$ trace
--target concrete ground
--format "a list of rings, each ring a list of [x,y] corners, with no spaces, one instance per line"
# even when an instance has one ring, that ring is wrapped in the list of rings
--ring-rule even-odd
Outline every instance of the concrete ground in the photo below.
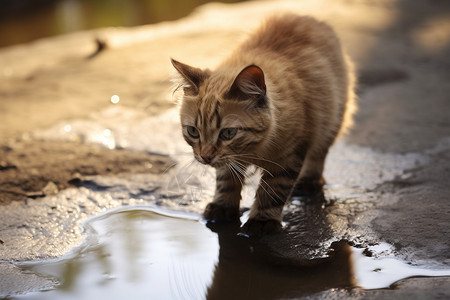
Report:
[[[170,107],[169,56],[203,67],[212,66],[227,54],[227,49],[243,36],[243,30],[255,26],[264,15],[279,9],[311,14],[332,24],[340,35],[344,45],[357,64],[359,83],[358,91],[359,108],[354,127],[344,142],[396,157],[420,157],[422,161],[395,178],[378,184],[369,191],[374,199],[368,207],[361,204],[354,207],[344,205],[345,222],[338,218],[340,211],[330,209],[330,215],[337,218],[331,229],[356,243],[386,242],[394,246],[398,256],[415,264],[450,269],[450,95],[450,2],[443,0],[428,1],[384,0],[380,1],[305,1],[300,4],[295,1],[271,1],[244,3],[229,6],[211,5],[183,21],[135,29],[86,32],[8,48],[0,49],[0,121],[0,175],[12,178],[17,175],[5,176],[6,172],[20,172],[22,178],[14,184],[22,187],[31,177],[40,179],[40,184],[18,192],[25,197],[11,197],[4,193],[0,202],[6,205],[13,200],[21,201],[31,192],[40,192],[51,182],[58,181],[46,175],[65,169],[64,165],[41,166],[33,172],[18,168],[20,156],[7,155],[12,151],[22,151],[22,157],[30,156],[29,147],[22,146],[33,141],[36,160],[41,160],[48,148],[26,133],[38,128],[46,128],[61,120],[73,118],[84,118],[106,106],[112,94],[121,94],[124,107],[140,106],[145,114],[155,114]],[[448,299],[450,295],[450,277],[438,278],[416,278],[397,282],[393,289],[373,290],[330,290],[313,294],[304,299]],[[108,48],[93,58],[87,58],[96,51],[95,35],[107,41]],[[119,155],[113,154],[119,165],[137,154],[124,150]],[[116,168],[104,168],[101,157],[94,175],[122,171]],[[287,213],[286,220],[296,224],[302,221]],[[137,165],[149,159],[138,154],[134,161]],[[9,241],[5,241],[0,228],[1,247],[7,247]],[[36,177],[39,168],[55,168],[47,171]],[[0,193],[7,189],[4,180],[0,185]],[[300,233],[292,229],[289,236],[294,237]],[[74,149],[70,154],[83,159]],[[69,172],[63,181],[68,181],[73,174]],[[89,150],[84,150],[82,155],[92,156]],[[74,172],[85,169],[75,165]]]

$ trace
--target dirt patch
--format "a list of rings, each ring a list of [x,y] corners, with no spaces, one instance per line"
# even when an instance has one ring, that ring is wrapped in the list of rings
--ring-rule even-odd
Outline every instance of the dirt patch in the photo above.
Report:
[[[55,194],[60,190],[78,185],[84,176],[93,175],[102,175],[124,173],[148,173],[159,174],[168,169],[173,163],[168,157],[133,151],[104,149],[97,146],[87,145],[75,142],[44,141],[38,140],[21,140],[13,143],[0,145],[0,180],[1,184],[0,191],[0,204],[8,204],[12,201],[43,197],[47,195]]]

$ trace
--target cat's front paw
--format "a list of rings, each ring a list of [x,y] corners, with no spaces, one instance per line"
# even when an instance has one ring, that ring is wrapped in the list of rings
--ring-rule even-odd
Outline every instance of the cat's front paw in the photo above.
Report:
[[[240,234],[246,236],[261,236],[265,234],[268,234],[275,233],[281,230],[282,226],[280,222],[276,220],[266,220],[250,219],[242,226]]]
[[[206,207],[203,214],[204,219],[208,221],[217,221],[219,222],[224,221],[229,222],[239,220],[241,213],[239,207],[233,207],[220,205],[216,203],[212,202],[206,206]]]

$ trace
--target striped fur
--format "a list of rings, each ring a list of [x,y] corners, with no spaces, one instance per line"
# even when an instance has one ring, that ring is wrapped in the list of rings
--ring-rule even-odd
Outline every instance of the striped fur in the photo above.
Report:
[[[351,64],[342,50],[337,36],[329,26],[312,18],[287,14],[270,19],[252,35],[226,60],[213,71],[199,69],[171,60],[183,79],[184,95],[181,105],[180,116],[184,138],[192,147],[196,159],[217,169],[217,183],[215,196],[212,203],[205,209],[204,218],[213,220],[238,218],[240,194],[248,165],[255,165],[262,170],[262,176],[254,204],[251,209],[249,220],[243,227],[243,232],[256,233],[272,231],[280,228],[283,206],[294,188],[298,189],[319,188],[323,185],[322,173],[327,152],[338,134],[347,128],[355,109],[354,96],[354,78]]]

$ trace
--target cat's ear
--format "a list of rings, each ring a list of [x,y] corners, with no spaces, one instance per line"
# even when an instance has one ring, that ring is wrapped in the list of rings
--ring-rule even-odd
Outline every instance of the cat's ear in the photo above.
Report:
[[[235,79],[227,95],[231,98],[236,98],[240,100],[243,100],[251,98],[256,99],[259,101],[265,101],[266,90],[266,86],[265,82],[264,73],[261,68],[255,65],[251,65],[244,68],[238,75]]]
[[[208,76],[208,72],[201,69],[190,66],[177,61],[173,59],[171,59],[172,64],[186,82],[188,84],[184,88],[184,92],[191,95],[197,95],[201,84]]]

